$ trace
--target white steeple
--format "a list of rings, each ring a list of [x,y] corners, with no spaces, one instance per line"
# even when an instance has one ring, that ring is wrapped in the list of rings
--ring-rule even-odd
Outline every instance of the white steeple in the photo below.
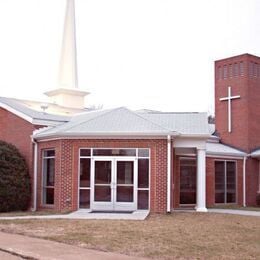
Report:
[[[77,62],[77,55],[76,36],[75,13],[75,4],[74,0],[67,0],[66,15],[65,14],[64,29],[62,47],[60,61],[59,81],[58,83],[60,88],[78,88]]]
[[[80,91],[78,88],[77,60],[76,32],[75,15],[75,0],[67,0],[66,12],[65,16],[63,37],[61,53],[59,69],[58,88],[54,90],[45,93],[50,99],[50,101],[62,106],[76,108],[84,108],[84,97],[89,93],[84,91]]]

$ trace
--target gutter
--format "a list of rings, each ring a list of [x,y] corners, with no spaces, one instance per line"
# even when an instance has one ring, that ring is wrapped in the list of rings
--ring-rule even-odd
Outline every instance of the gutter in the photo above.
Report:
[[[243,207],[246,207],[246,164],[247,156],[244,156],[243,161]]]
[[[167,138],[167,213],[170,213],[171,211],[171,135],[168,135]]]
[[[33,139],[35,138],[31,137],[32,142],[34,146],[33,148],[34,152],[33,170],[34,174],[33,175],[33,204],[32,211],[34,211],[35,212],[37,208],[37,176],[38,160],[38,143]]]

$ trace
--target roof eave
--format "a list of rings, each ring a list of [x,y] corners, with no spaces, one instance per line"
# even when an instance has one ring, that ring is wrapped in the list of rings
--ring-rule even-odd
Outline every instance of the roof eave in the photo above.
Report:
[[[169,135],[173,137],[175,137],[179,135],[179,133],[175,132],[163,132],[165,133],[159,132],[123,132],[125,133],[119,132],[106,133],[102,132],[98,133],[99,132],[95,132],[91,133],[62,133],[48,134],[44,135],[44,134],[37,136],[37,134],[32,137],[36,140],[57,139],[69,138],[74,139],[79,138],[109,138],[114,137],[127,139],[126,138],[132,139],[135,138],[143,138],[147,137],[151,139],[161,138],[163,137],[164,138]]]

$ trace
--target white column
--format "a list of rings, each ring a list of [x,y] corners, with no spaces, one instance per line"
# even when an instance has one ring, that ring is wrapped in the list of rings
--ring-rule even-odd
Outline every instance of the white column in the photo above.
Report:
[[[197,193],[196,191],[197,196],[197,200],[196,211],[201,212],[207,212],[206,203],[206,154],[205,149],[202,149],[198,148],[197,151]]]

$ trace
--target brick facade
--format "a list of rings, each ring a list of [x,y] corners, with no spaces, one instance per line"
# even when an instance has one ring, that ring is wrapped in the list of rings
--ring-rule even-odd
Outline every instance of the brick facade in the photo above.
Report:
[[[260,129],[260,75],[260,58],[249,54],[245,54],[221,60],[215,62],[215,104],[216,130],[220,137],[222,142],[243,150],[248,153],[255,149],[260,148],[260,137],[259,133]],[[250,158],[248,157],[246,169],[247,175],[246,179],[247,187],[247,205],[256,205],[256,196],[258,189],[258,173],[259,169],[258,160]],[[227,112],[227,101],[220,101],[219,99],[227,96],[227,90],[229,86],[232,88],[232,95],[240,95],[240,99],[232,100],[232,131],[230,134],[227,130],[228,113]],[[235,71],[235,66],[239,70]],[[240,67],[240,66],[242,66],[242,72]]]
[[[0,107],[0,140],[10,143],[17,147],[20,152],[24,157],[26,161],[29,171],[31,178],[31,183],[33,183],[33,145],[31,140],[31,136],[34,130],[38,129],[40,127],[34,125],[27,121],[4,109]]]
[[[58,140],[60,141],[39,142],[39,150],[38,154],[39,158],[38,173],[38,202],[39,208],[47,208],[42,203],[42,159],[41,161],[44,149],[55,149],[55,199],[54,206],[47,206],[58,211],[78,210],[78,190],[79,182],[78,184],[79,150],[81,148],[150,148],[150,208],[152,212],[166,212],[167,176],[167,140]]]

